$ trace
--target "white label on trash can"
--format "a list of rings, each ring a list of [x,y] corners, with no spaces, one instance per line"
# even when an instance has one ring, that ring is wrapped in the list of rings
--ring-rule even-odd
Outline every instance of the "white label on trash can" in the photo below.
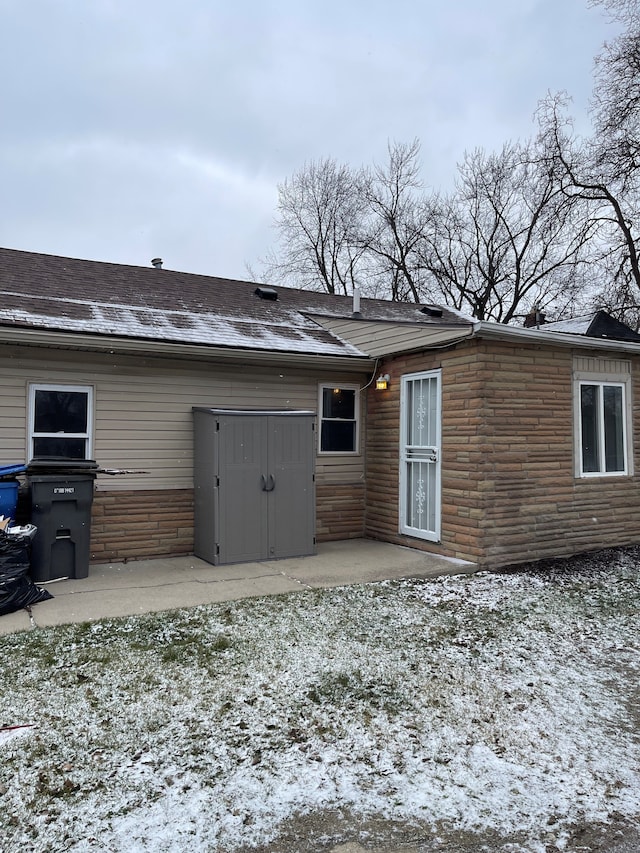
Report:
[[[53,492],[55,494],[75,494],[75,487],[54,487]]]

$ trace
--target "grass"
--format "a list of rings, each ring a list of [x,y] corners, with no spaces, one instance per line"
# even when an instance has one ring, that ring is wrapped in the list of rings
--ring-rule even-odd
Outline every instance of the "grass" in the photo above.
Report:
[[[359,821],[375,816],[424,829],[449,827],[467,833],[490,833],[515,850],[544,851],[552,841],[562,850],[579,821],[602,825],[621,817],[635,823],[640,817],[638,714],[640,579],[638,553],[631,550],[547,567],[536,572],[393,582],[261,599],[15,634],[0,639],[0,725],[35,723],[21,735],[0,742],[0,846],[3,851],[131,851],[234,850],[267,843],[292,816],[344,808]]]

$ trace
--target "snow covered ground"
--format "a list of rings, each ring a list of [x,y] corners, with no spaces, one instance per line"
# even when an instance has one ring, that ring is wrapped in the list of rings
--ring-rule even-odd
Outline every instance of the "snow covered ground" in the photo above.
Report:
[[[34,631],[0,638],[0,726],[33,725],[0,733],[0,850],[15,851],[172,851],[233,851],[270,844],[290,818],[312,813],[343,815],[345,831],[306,839],[300,850],[322,850],[358,834],[352,830],[374,818],[446,839],[450,831],[493,839],[491,850],[520,851],[575,850],[576,827],[640,824],[640,653],[640,551],[614,552],[532,573],[490,574],[383,583],[236,602],[126,619]]]

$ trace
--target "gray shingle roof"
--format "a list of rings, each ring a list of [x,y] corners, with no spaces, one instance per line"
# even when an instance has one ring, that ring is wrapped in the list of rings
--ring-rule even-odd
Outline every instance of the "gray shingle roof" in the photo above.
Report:
[[[235,348],[347,356],[363,356],[356,347],[340,339],[311,319],[314,314],[348,318],[353,311],[352,298],[289,288],[277,287],[278,299],[273,301],[256,296],[256,282],[239,281],[160,269],[82,260],[0,248],[0,325],[48,330]],[[421,313],[419,305],[362,299],[360,310],[362,319],[425,324],[458,325],[464,321],[457,312],[443,309],[442,317],[436,318]]]

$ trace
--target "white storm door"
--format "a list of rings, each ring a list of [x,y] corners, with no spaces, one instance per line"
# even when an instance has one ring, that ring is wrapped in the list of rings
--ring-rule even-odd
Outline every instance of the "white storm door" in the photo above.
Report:
[[[435,370],[421,373],[407,375],[402,378],[401,396],[400,499],[400,532],[431,541],[440,541],[441,490],[440,459],[441,413],[441,370]]]

